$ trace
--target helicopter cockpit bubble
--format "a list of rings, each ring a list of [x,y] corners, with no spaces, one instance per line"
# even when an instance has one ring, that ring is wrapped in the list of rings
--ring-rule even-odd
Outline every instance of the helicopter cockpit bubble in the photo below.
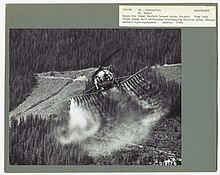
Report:
[[[103,65],[114,55],[121,50],[121,49],[122,48],[118,49],[114,52],[106,59],[104,61],[94,73],[93,73],[91,77],[94,83],[97,90],[102,90],[109,89],[109,88],[113,87],[116,82],[115,80],[112,72],[106,68],[103,68]],[[111,64],[109,67],[111,68]]]
[[[99,90],[103,90],[109,87],[113,87],[112,86],[114,82],[114,77],[112,72],[111,72],[107,69],[102,69],[104,70],[100,70],[97,74],[94,80],[94,83],[97,89]]]

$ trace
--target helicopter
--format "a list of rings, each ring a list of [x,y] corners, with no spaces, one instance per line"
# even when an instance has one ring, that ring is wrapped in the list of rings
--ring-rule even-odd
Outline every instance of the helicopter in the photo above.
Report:
[[[99,67],[92,75],[92,81],[93,81],[95,86],[98,91],[103,91],[111,88],[117,84],[117,82],[115,78],[113,73],[107,68],[105,68],[103,67],[106,62],[121,50],[122,49],[118,49],[109,56],[107,58]]]
[[[137,76],[144,70],[148,68],[147,66],[143,68],[137,72],[131,75],[127,75],[122,77],[115,77],[113,72],[111,70],[111,65],[106,67],[104,65],[114,56],[123,49],[121,48],[120,48],[116,50],[104,60],[104,61],[98,68],[98,69],[93,72],[90,79],[93,83],[93,86],[90,88],[77,95],[72,98],[73,99],[78,102],[81,98],[81,100],[89,98],[94,95],[98,95],[100,94],[104,96],[109,96],[110,91],[113,90],[117,92],[118,90],[119,92],[120,87],[128,85],[130,80],[136,79],[140,79]],[[142,81],[141,79],[138,81]],[[95,88],[95,92],[94,90]]]

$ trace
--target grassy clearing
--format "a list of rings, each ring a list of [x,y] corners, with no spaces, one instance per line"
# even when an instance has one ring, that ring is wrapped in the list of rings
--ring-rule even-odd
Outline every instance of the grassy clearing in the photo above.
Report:
[[[86,78],[90,77],[95,68],[89,68],[77,71],[71,71],[57,72],[55,71],[53,76],[51,76],[51,72],[47,72],[38,74],[38,82],[31,93],[22,104],[9,113],[9,117],[16,116],[20,117],[21,116],[25,116],[31,114],[39,114],[44,116],[54,114],[64,115],[68,115],[69,105],[70,105],[69,98],[81,93],[85,87],[85,79],[76,79],[81,76],[85,76]]]
[[[167,80],[168,81],[175,81],[176,83],[181,84],[181,64],[175,64],[177,65],[173,64],[173,65],[172,64],[168,65],[155,67],[156,71],[162,74]]]

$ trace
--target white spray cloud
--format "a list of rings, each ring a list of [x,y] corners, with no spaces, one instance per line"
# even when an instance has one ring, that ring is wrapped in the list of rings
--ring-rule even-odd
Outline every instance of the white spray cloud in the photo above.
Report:
[[[157,106],[153,106],[143,100],[138,100],[137,97],[125,95],[120,92],[112,88],[110,93],[109,98],[116,100],[120,108],[116,115],[118,115],[116,122],[109,127],[102,128],[102,133],[97,133],[94,138],[90,143],[85,146],[90,155],[95,157],[101,155],[106,155],[110,154],[115,151],[132,146],[136,146],[141,147],[142,142],[146,141],[149,133],[152,128],[166,112],[165,110]],[[131,100],[138,102],[137,105],[141,106],[142,110],[151,109],[150,112],[143,113],[139,113],[138,109],[134,108],[132,104]],[[121,119],[124,118],[124,120]]]
[[[100,124],[99,118],[96,116],[91,114],[90,112],[83,108],[77,105],[77,103],[72,99],[71,98],[71,102],[69,114],[70,118],[69,117],[68,125],[66,129],[66,134],[64,135],[61,134],[60,138],[59,139],[62,144],[65,144],[73,142],[79,142],[84,140],[87,138],[92,136],[98,131]]]
[[[110,154],[115,151],[132,146],[136,146],[141,147],[142,145],[141,146],[142,141],[146,140],[148,136],[150,130],[160,118],[163,114],[163,112],[161,111],[155,111],[155,112],[144,117],[138,122],[134,122],[132,121],[124,123],[119,124],[113,127],[115,129],[109,130],[111,129],[106,129],[104,137],[100,138],[98,134],[97,136],[97,140],[95,140],[88,145],[87,144],[87,149],[89,152],[89,154],[93,156],[106,155]]]
[[[64,135],[59,137],[60,142],[63,144],[74,142],[80,142],[84,140],[89,137],[92,137],[88,142],[84,143],[84,148],[88,151],[91,156],[108,155],[115,151],[132,146],[137,146],[142,147],[141,143],[146,140],[151,129],[167,111],[163,110],[157,107],[149,113],[144,114],[140,114],[137,110],[131,108],[133,107],[128,105],[130,100],[129,96],[123,94],[119,91],[113,89],[110,94],[106,94],[106,98],[114,99],[119,104],[120,108],[116,115],[118,115],[115,122],[105,127],[102,127],[100,131],[98,132],[100,125],[100,119],[98,113],[86,110],[86,109],[79,106],[71,99],[70,111],[69,112],[70,117],[67,128],[67,133]],[[138,121],[134,120],[135,116],[139,116]],[[141,104],[137,104],[143,106],[146,108],[149,106]],[[131,109],[127,110],[128,106]],[[122,120],[123,117],[127,120]],[[149,108],[153,108],[150,105]]]

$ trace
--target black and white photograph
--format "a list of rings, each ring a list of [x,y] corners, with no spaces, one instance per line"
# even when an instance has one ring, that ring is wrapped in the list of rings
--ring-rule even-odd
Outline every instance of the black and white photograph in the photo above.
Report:
[[[68,29],[60,28],[36,28],[32,29],[26,28],[10,28],[9,34],[9,165],[136,165],[181,166],[182,162],[181,115],[181,29],[123,28],[119,29],[109,28],[74,28]]]

